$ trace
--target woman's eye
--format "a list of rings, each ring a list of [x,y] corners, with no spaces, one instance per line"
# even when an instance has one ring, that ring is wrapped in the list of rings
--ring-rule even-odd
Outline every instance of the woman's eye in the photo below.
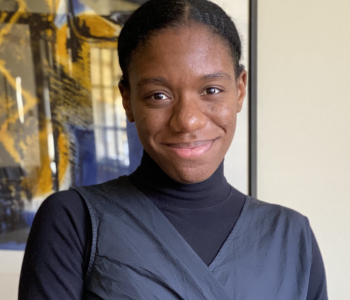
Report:
[[[208,95],[213,95],[218,93],[221,91],[217,88],[213,88],[213,87],[211,88],[207,88],[203,93],[203,95],[207,94]]]
[[[161,93],[155,93],[157,94],[153,94],[151,98],[155,99],[156,100],[163,100],[167,99],[167,96],[165,94]]]

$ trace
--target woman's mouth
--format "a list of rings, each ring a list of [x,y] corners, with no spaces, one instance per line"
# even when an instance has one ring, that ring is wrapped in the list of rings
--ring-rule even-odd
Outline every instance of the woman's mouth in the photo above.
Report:
[[[182,158],[193,158],[198,157],[207,152],[211,147],[215,141],[217,139],[211,139],[213,140],[208,140],[196,141],[188,143],[172,143],[166,144],[170,149],[172,151],[178,156]]]

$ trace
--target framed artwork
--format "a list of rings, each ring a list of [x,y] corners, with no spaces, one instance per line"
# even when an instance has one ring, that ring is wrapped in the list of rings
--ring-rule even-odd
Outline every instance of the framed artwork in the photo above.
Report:
[[[48,1],[7,1],[0,4],[0,166],[0,250],[24,250],[29,230],[36,212],[43,200],[53,192],[67,189],[73,186],[96,184],[132,172],[140,162],[142,151],[134,126],[127,123],[118,88],[118,84],[121,74],[118,63],[117,44],[117,37],[126,19],[143,1],[88,1],[74,0]]]
[[[0,257],[8,250],[24,250],[29,231],[36,212],[43,200],[54,192],[67,189],[74,186],[88,185],[102,182],[133,172],[139,164],[143,151],[134,126],[126,120],[118,87],[121,72],[118,62],[117,44],[119,32],[130,14],[146,0],[0,0],[0,251]],[[225,173],[230,183],[245,193],[254,193],[254,113],[256,80],[250,76],[249,97],[238,119],[238,125],[234,142],[225,159]],[[254,30],[256,1],[240,0],[214,0],[223,7],[236,23],[243,42],[243,62],[247,69],[254,67]]]

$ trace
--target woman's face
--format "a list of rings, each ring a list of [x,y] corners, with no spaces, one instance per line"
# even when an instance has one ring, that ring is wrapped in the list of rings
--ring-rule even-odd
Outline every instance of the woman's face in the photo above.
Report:
[[[184,27],[165,29],[148,40],[144,48],[133,55],[129,70],[129,89],[120,86],[124,106],[129,121],[135,122],[140,140],[145,150],[168,176],[181,183],[194,183],[203,181],[212,175],[223,159],[230,145],[234,135],[236,124],[236,114],[241,110],[246,91],[246,74],[245,70],[236,81],[233,60],[230,55],[230,49],[221,38],[214,34],[204,26],[198,25]]]

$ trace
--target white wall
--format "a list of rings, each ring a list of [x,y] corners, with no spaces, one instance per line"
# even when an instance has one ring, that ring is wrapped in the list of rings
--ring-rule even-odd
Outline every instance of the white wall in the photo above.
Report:
[[[17,299],[18,292],[18,288],[19,276],[22,262],[23,258],[23,251],[0,251],[0,300],[13,300]]]
[[[258,197],[263,200],[278,203],[295,209],[309,217],[320,246],[326,268],[330,299],[340,300],[349,299],[350,289],[350,194],[348,188],[350,184],[350,1],[344,0],[265,0],[259,1],[258,15],[258,147]]]

